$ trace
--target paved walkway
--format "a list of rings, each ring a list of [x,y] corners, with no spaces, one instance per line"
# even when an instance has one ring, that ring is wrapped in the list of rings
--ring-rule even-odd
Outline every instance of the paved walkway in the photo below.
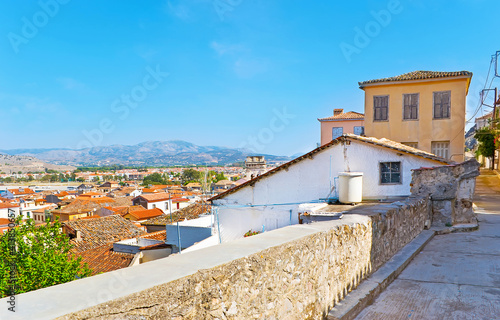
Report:
[[[459,233],[436,236],[399,276],[372,304],[360,313],[356,319],[458,319],[500,319],[500,179],[493,171],[484,171],[477,179],[475,202],[478,207],[480,230],[470,233]]]

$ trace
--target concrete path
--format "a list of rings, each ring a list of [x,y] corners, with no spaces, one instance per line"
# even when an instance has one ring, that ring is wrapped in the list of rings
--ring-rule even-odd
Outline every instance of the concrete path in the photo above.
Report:
[[[484,171],[477,179],[475,203],[478,207],[480,230],[470,233],[459,233],[436,236],[383,293],[377,298],[373,304],[361,312],[356,319],[453,319],[500,319],[500,177],[491,171]]]

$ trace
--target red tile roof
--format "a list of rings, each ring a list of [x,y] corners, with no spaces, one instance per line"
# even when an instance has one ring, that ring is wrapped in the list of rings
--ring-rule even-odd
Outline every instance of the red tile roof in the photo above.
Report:
[[[21,188],[19,189],[8,189],[8,191],[12,193],[14,195],[34,194],[36,193],[36,192],[28,188],[24,188],[21,192]]]
[[[421,80],[436,79],[440,78],[461,77],[465,77],[472,78],[472,73],[468,71],[446,72],[424,71],[414,71],[397,76],[391,77],[371,80],[360,82],[358,83],[361,89],[362,88],[367,85],[376,83],[393,82],[402,81]]]
[[[92,271],[92,275],[103,273],[123,268],[128,267],[134,258],[135,254],[129,253],[115,252],[113,249],[113,243],[109,243],[90,249],[81,252],[77,255],[82,257],[82,262],[87,263]]]
[[[10,203],[6,202],[2,202],[1,204],[0,202],[0,209],[12,208],[19,207],[19,205],[17,204]]]
[[[320,118],[317,120],[321,121],[350,120],[364,120],[364,115],[365,114],[352,111],[350,111],[348,112],[339,114],[324,118]]]
[[[110,215],[112,216],[103,217],[99,219],[82,219],[71,221],[66,221],[63,223],[66,229],[76,237],[76,231],[80,231],[81,238],[80,240],[72,239],[71,241],[75,246],[75,250],[79,252],[97,247],[105,244],[112,243],[126,239],[130,239],[145,234],[146,232],[140,229],[131,222],[118,215]]]
[[[137,238],[141,238],[155,240],[166,240],[166,230],[161,230],[163,231],[160,231],[149,233],[148,234],[137,237]]]
[[[211,206],[207,204],[194,203],[194,204],[188,206],[182,209],[176,211],[172,213],[172,221],[174,222],[194,219],[198,218],[201,214],[206,213],[211,213]],[[159,225],[164,226],[171,223],[170,220],[170,214],[166,214],[153,218],[152,218],[140,224],[145,226],[149,225],[157,226]]]
[[[129,215],[133,216],[135,219],[140,220],[144,220],[149,219],[163,215],[164,213],[161,209],[157,208],[153,208],[155,209],[131,211],[123,216]]]
[[[488,119],[492,118],[493,114],[493,110],[492,112],[486,114],[486,115],[476,118],[475,120],[481,120]]]
[[[164,192],[160,193],[150,194],[143,194],[133,199],[134,200],[139,198],[143,198],[144,199],[148,202],[153,202],[164,201],[169,199],[169,194]]]

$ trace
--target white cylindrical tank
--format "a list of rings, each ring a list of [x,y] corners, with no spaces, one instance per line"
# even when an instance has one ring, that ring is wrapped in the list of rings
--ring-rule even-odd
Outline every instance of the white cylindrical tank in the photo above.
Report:
[[[339,202],[348,204],[351,203],[360,203],[362,200],[362,182],[363,172],[339,172]]]

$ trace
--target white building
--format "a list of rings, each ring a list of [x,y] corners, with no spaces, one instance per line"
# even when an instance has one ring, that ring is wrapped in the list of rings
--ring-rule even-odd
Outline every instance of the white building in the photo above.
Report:
[[[384,199],[410,195],[411,170],[422,167],[439,166],[450,163],[450,161],[420,150],[389,140],[358,136],[353,134],[346,134],[306,154],[280,166],[243,184],[211,198],[213,205],[217,208],[221,238],[223,242],[243,237],[246,231],[267,231],[298,223],[299,204],[319,202],[338,197],[338,178],[340,173],[349,172],[362,172],[362,200]]]

